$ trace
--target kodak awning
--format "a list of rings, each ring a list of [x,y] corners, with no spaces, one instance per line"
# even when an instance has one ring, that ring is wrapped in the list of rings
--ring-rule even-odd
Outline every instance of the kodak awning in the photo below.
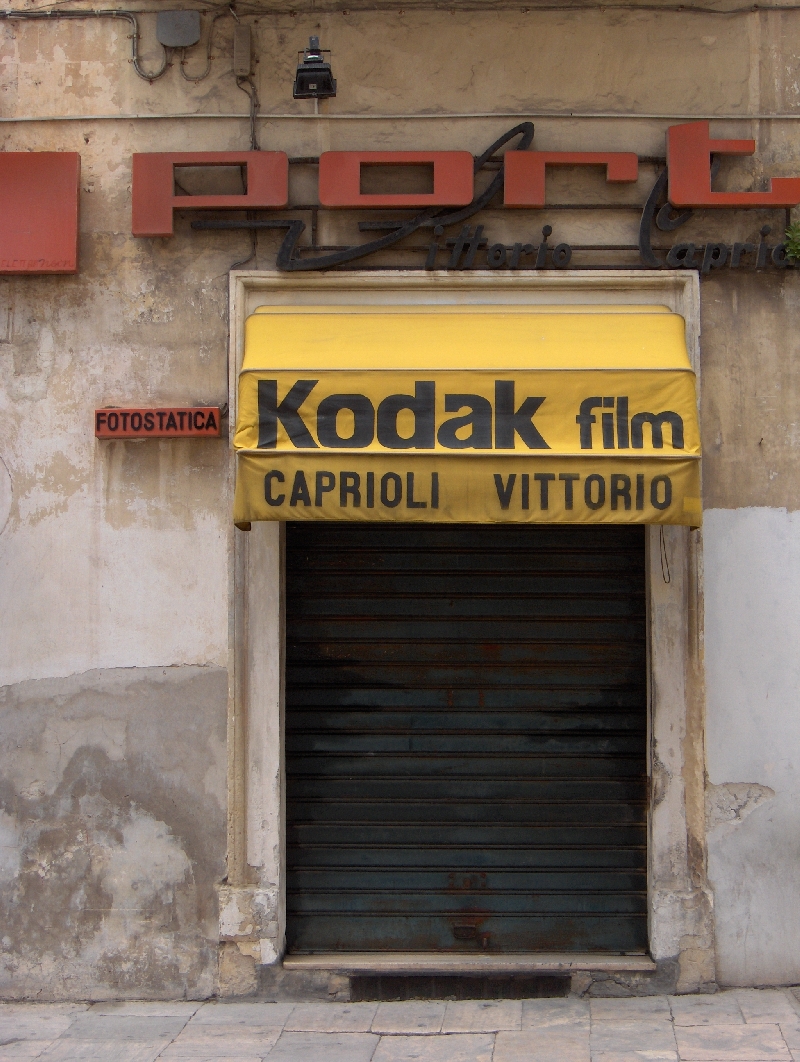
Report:
[[[332,520],[700,524],[700,446],[694,377],[687,353],[683,318],[661,306],[412,306],[261,307],[247,319],[234,444],[238,455],[234,521],[315,519]]]

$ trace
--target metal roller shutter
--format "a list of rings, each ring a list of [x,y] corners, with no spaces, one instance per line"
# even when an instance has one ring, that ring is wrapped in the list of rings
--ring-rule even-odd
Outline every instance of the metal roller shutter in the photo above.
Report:
[[[288,950],[295,953],[329,951],[566,951],[643,952],[646,948],[646,677],[644,528],[638,527],[328,524],[308,522],[287,526],[287,643],[286,752],[288,799]]]

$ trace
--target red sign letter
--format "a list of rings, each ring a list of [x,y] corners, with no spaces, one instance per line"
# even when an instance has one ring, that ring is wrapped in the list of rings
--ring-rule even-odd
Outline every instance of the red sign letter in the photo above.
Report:
[[[755,151],[755,140],[711,140],[708,120],[669,127],[667,135],[667,155],[669,174],[669,200],[674,206],[697,207],[756,207],[761,206],[790,207],[800,203],[800,178],[774,178],[770,183],[770,190],[766,192],[715,192],[711,190],[711,154],[738,155],[752,155]]]
[[[508,151],[504,157],[504,205],[510,207],[541,207],[545,205],[545,174],[547,165],[606,165],[607,182],[635,182],[638,177],[638,156],[629,152],[561,152],[539,151]]]
[[[404,151],[400,152],[364,151],[360,152],[327,152],[320,155],[319,172],[319,195],[321,205],[328,207],[394,208],[440,206],[460,206],[469,204],[473,200],[474,169],[473,156],[467,151]],[[361,168],[362,164],[399,166],[408,165],[433,164],[433,192],[412,194],[361,194]]]
[[[258,209],[284,207],[288,202],[288,158],[284,152],[250,152],[202,152],[134,154],[132,170],[132,232],[134,236],[173,236],[173,209]],[[230,166],[243,165],[247,167],[247,192],[242,195],[204,195],[198,196],[174,195],[174,166]]]

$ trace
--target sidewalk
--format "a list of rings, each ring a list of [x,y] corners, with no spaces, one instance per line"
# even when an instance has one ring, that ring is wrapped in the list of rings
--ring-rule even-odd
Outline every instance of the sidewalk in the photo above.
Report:
[[[716,995],[582,1000],[577,998],[487,1002],[323,1003],[206,1003],[0,1004],[0,1061],[77,1062],[217,1062],[439,1062],[777,1062],[800,1062],[800,1005],[792,990],[730,990]]]

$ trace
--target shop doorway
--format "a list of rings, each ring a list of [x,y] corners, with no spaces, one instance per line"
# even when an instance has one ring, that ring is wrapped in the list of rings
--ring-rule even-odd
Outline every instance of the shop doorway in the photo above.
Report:
[[[553,951],[644,953],[647,949],[646,754],[647,713],[645,527],[589,526],[338,524],[310,522],[286,525],[287,949],[289,953],[391,951],[486,953]]]

